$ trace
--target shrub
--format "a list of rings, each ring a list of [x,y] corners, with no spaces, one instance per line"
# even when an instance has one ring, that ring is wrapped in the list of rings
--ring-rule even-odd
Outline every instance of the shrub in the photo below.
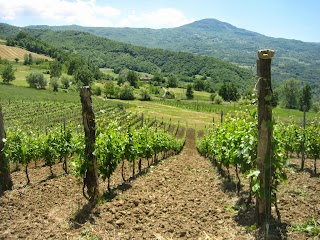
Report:
[[[26,76],[26,79],[28,83],[31,88],[35,88],[44,89],[47,85],[47,81],[44,77],[43,73],[37,72],[33,72]]]
[[[221,104],[223,102],[223,98],[219,95],[216,95],[214,99],[214,103],[217,104]]]

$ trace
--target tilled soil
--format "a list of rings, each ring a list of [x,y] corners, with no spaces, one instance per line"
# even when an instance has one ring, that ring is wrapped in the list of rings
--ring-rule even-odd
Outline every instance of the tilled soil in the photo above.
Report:
[[[120,168],[110,182],[115,189],[111,194],[104,194],[103,200],[91,210],[82,195],[82,183],[72,175],[62,175],[61,164],[55,165],[54,172],[60,174],[55,179],[46,178],[49,174],[49,168],[43,167],[30,169],[31,186],[24,187],[25,181],[24,173],[20,171],[12,174],[15,186],[14,191],[8,191],[0,199],[0,239],[150,239],[254,239],[253,226],[253,211],[242,211],[235,208],[239,202],[239,198],[234,191],[230,191],[226,186],[226,180],[220,176],[210,162],[199,155],[195,147],[195,130],[188,129],[186,145],[181,153],[162,161],[134,179],[122,184]],[[306,234],[298,232],[292,232],[290,226],[304,223],[310,216],[320,219],[319,176],[314,176],[310,171],[311,163],[307,162],[306,171],[301,172],[297,171],[299,160],[294,158],[291,166],[287,169],[289,177],[287,185],[282,184],[278,194],[278,204],[281,214],[283,224],[278,226],[279,231],[272,234],[272,239],[309,239]],[[100,191],[106,189],[106,184],[101,182]],[[127,165],[127,177],[131,172]],[[145,159],[143,166],[147,166]]]

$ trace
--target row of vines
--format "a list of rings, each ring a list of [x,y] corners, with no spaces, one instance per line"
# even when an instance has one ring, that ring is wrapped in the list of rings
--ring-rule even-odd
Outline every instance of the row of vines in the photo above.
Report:
[[[258,135],[257,124],[257,117],[256,113],[249,114],[243,113],[235,116],[226,118],[224,122],[220,125],[215,125],[200,139],[198,139],[197,144],[198,151],[203,155],[211,159],[215,164],[220,172],[231,180],[231,176],[230,169],[235,169],[236,183],[238,195],[242,189],[241,176],[244,176],[249,182],[250,189],[247,201],[247,207],[251,200],[253,195],[263,195],[264,190],[260,188],[259,175],[260,173],[256,164],[257,154]],[[294,123],[279,123],[273,122],[269,124],[273,129],[273,134],[271,148],[271,170],[270,174],[271,180],[271,190],[272,202],[276,205],[276,194],[278,187],[281,182],[286,182],[287,178],[286,174],[284,170],[288,163],[288,157],[294,153],[300,156],[303,151],[306,156],[314,159],[314,171],[316,171],[316,160],[320,155],[320,123],[314,122],[304,129]]]
[[[155,119],[144,119],[142,114],[132,114],[118,108],[105,108],[97,111],[96,128],[96,141],[94,154],[98,160],[99,170],[99,174],[103,180],[108,180],[108,190],[111,191],[110,178],[119,165],[122,164],[122,177],[125,182],[126,180],[124,169],[124,165],[130,165],[132,170],[132,177],[136,176],[137,171],[142,172],[142,160],[146,160],[149,166],[155,163],[160,159],[176,153],[180,152],[185,142],[185,135],[177,140],[176,135],[179,128],[178,124],[169,134],[170,124],[160,122]],[[82,126],[77,122],[62,122],[60,120],[50,128],[46,128],[46,132],[38,129],[42,122],[38,122],[36,127],[29,126],[23,127],[11,124],[7,133],[4,151],[13,166],[18,169],[22,166],[25,172],[27,185],[31,182],[28,171],[30,164],[34,163],[36,167],[41,162],[50,168],[51,178],[55,175],[52,168],[56,163],[61,162],[65,173],[72,172],[79,176],[84,177],[87,168],[84,156],[85,141]],[[56,115],[63,115],[65,110],[63,107],[70,108],[72,114],[81,117],[80,110],[72,108],[73,104],[65,106],[55,110]],[[7,114],[6,123],[18,118],[12,115]],[[42,123],[48,126],[49,119],[43,119]],[[42,108],[47,109],[48,105],[42,106]],[[39,117],[36,113],[33,117]],[[37,103],[38,108],[41,105]]]
[[[156,101],[153,101],[159,104],[171,106],[184,109],[200,112],[216,113],[219,114],[223,111],[224,113],[233,112],[236,110],[238,110],[250,108],[254,108],[254,106],[250,107],[243,105],[245,106],[236,106],[235,103],[224,105],[215,104],[202,101],[190,101],[170,100],[160,100]]]

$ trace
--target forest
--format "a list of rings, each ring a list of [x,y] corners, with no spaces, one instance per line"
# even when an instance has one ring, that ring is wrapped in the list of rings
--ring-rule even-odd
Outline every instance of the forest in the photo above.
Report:
[[[253,72],[245,68],[214,58],[206,56],[199,56],[183,52],[176,52],[159,49],[151,49],[125,44],[78,31],[58,31],[27,29],[26,40],[22,40],[23,36],[10,35],[16,31],[4,29],[0,24],[0,34],[9,36],[8,45],[16,45],[34,50],[35,52],[39,51],[40,53],[52,55],[52,52],[58,52],[57,49],[60,49],[58,59],[67,54],[64,51],[81,56],[86,62],[93,63],[95,66],[113,68],[117,74],[121,69],[126,68],[140,72],[144,72],[153,74],[160,73],[165,76],[176,75],[183,79],[191,78],[196,75],[211,77],[213,85],[220,85],[224,83],[233,83],[243,92],[254,84]],[[46,45],[45,49],[40,46]]]

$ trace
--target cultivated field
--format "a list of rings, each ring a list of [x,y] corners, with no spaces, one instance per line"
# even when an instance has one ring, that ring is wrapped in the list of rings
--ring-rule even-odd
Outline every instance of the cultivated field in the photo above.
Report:
[[[40,58],[44,59],[53,60],[49,57],[46,57],[46,56],[34,53],[20,48],[16,47],[1,45],[0,46],[0,58],[2,59],[15,60],[15,58],[18,58],[20,62],[24,60],[24,55],[27,54],[33,54],[31,55],[35,58]]]

